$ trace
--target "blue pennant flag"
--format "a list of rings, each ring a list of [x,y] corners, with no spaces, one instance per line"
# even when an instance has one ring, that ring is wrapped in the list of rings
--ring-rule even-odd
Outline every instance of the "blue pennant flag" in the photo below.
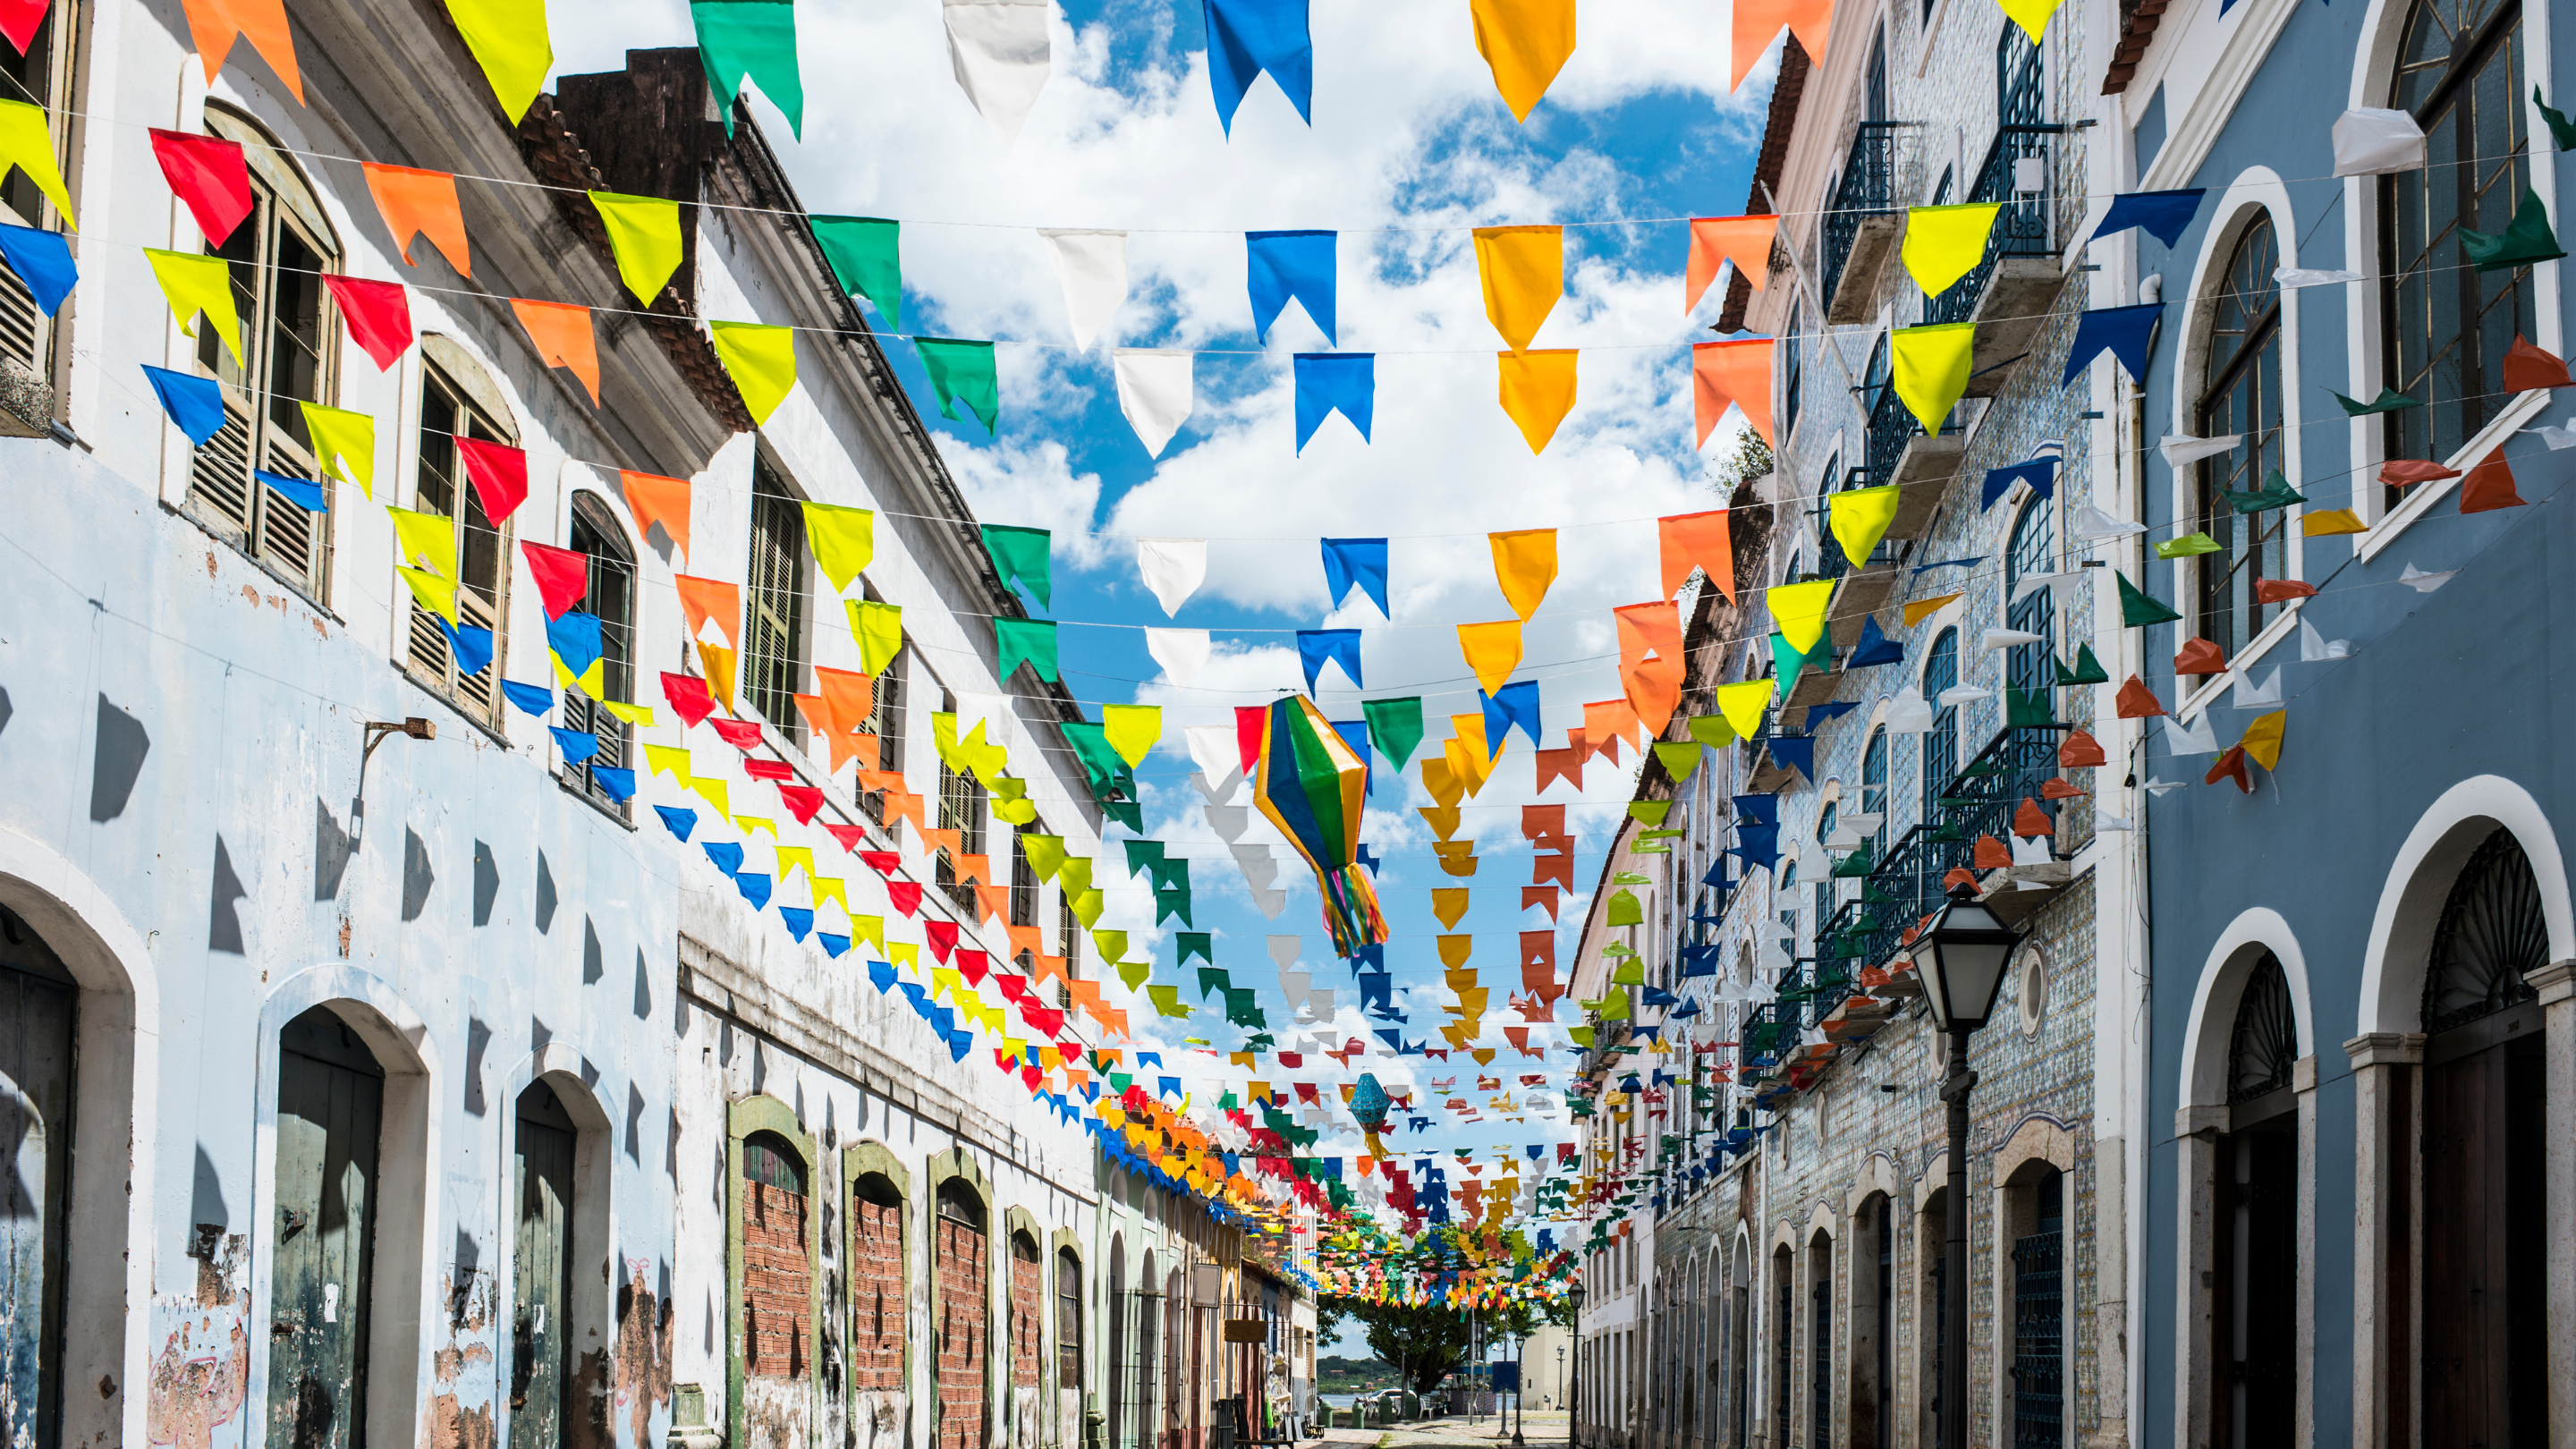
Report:
[[[1367,868],[1373,878],[1377,874],[1382,860],[1374,854],[1369,844],[1363,841],[1357,847],[1355,853],[1355,862]]]
[[[1367,441],[1373,421],[1374,353],[1297,353],[1291,359],[1295,387],[1296,449],[1300,453],[1328,415],[1339,410]]]
[[[1226,133],[1230,138],[1231,121],[1254,79],[1266,70],[1308,124],[1312,125],[1313,53],[1308,17],[1308,0],[1204,0],[1208,65],[1214,100]]]
[[[1914,576],[1941,569],[1956,567],[1972,567],[1985,561],[1985,556],[1971,556],[1930,562],[1913,566],[1911,571]]]
[[[471,677],[480,674],[491,662],[494,652],[493,630],[471,625],[450,625],[443,619],[436,619],[438,626],[449,642],[451,654],[460,677]]]
[[[783,922],[793,938],[801,943],[811,931],[814,919],[814,912],[808,908],[781,906],[779,912]]]
[[[570,610],[546,624],[549,647],[569,674],[579,680],[602,655],[601,621],[597,616]]]
[[[1684,1020],[1697,1016],[1700,1012],[1699,1003],[1695,1000],[1683,1001],[1679,1008],[1670,1012],[1666,1020],[1674,1021]]]
[[[1721,946],[1684,946],[1682,953],[1684,964],[1682,974],[1685,978],[1714,976],[1718,969]]]
[[[1739,824],[1736,831],[1738,843],[1727,851],[1744,860],[1749,867],[1775,868],[1778,857],[1777,843],[1780,827],[1775,824],[1751,825]]]
[[[1985,474],[1982,496],[1984,509],[1990,509],[2005,496],[2016,482],[2027,482],[2035,499],[2045,499],[2053,496],[2060,459],[2052,456],[2035,458],[2022,463],[1990,470]]]
[[[1890,639],[1880,630],[1875,615],[1866,615],[1856,649],[1844,664],[1847,669],[1903,663],[1904,645]]]
[[[881,994],[894,988],[897,980],[896,970],[891,963],[872,959],[867,962],[867,970],[871,983]]]
[[[1835,701],[1808,706],[1805,720],[1805,727],[1811,738],[1818,728],[1858,708],[1859,701]]]
[[[2144,382],[2154,332],[2164,307],[2159,302],[2081,312],[2061,385],[2071,385],[2103,350],[2110,350],[2134,381]]]
[[[293,478],[261,470],[253,470],[254,477],[286,501],[309,513],[320,513],[329,510],[325,488],[320,482]]]
[[[548,727],[566,764],[580,764],[592,758],[600,748],[596,734],[559,727]]]
[[[739,843],[727,842],[707,842],[702,848],[716,867],[730,877],[738,874],[744,858],[743,846]]]
[[[509,704],[532,716],[542,717],[551,711],[554,701],[553,691],[544,686],[508,681],[503,681],[500,686]]]
[[[593,783],[614,802],[623,803],[632,797],[636,789],[636,778],[633,768],[596,766],[590,769],[590,777]]]
[[[77,271],[63,234],[16,225],[0,225],[0,259],[24,282],[43,313],[49,317],[56,313],[77,280]]]
[[[850,948],[851,938],[846,935],[827,932],[816,932],[816,940],[825,951],[828,958],[836,959]]]
[[[1327,662],[1338,663],[1354,689],[1364,687],[1361,662],[1361,631],[1354,629],[1302,630],[1296,632],[1296,642],[1309,696],[1315,693],[1321,668]]]
[[[1479,693],[1490,759],[1498,756],[1508,730],[1513,727],[1520,728],[1534,749],[1540,747],[1540,685],[1532,679],[1508,684],[1498,694],[1490,696]]]
[[[768,873],[741,871],[735,874],[734,879],[740,893],[756,910],[766,905],[770,899],[774,881]]]
[[[675,837],[684,842],[688,840],[696,821],[696,813],[693,809],[658,805],[653,807],[662,821]]]
[[[2143,228],[2168,248],[2175,246],[2195,216],[2205,192],[2202,188],[2119,194],[2115,195],[2090,240],[2100,241],[2133,227]]]
[[[1719,890],[1720,894],[1720,908],[1723,909],[1724,893],[1733,884],[1725,878],[1725,862],[1722,854],[1704,874],[1700,884]]]
[[[952,1059],[952,1064],[961,1062],[974,1046],[974,1037],[971,1031],[952,1029],[945,1033]]]
[[[1395,1012],[1392,1006],[1392,975],[1384,973],[1361,975],[1357,980],[1362,1011],[1383,1020],[1404,1021],[1408,1018]]]
[[[1749,794],[1731,796],[1733,814],[1737,825],[1767,825],[1776,823],[1777,797],[1772,794]]]
[[[1385,946],[1383,942],[1358,947],[1349,959],[1349,963],[1355,977],[1371,973],[1384,974],[1389,971],[1384,959]]]
[[[1385,538],[1325,538],[1321,540],[1322,560],[1331,604],[1338,608],[1355,585],[1378,607],[1382,615],[1391,618],[1388,600],[1388,546]]]
[[[221,390],[217,381],[144,364],[145,373],[170,420],[199,447],[213,440],[225,423],[225,414]]]
[[[1297,300],[1330,344],[1337,346],[1336,297],[1336,232],[1303,230],[1247,232],[1248,290],[1258,340],[1266,342],[1266,334],[1291,299]]]

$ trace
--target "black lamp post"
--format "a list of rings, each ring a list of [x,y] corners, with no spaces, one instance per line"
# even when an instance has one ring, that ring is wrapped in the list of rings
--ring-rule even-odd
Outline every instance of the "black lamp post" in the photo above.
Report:
[[[1979,1078],[1967,1066],[1968,1037],[1987,1022],[2018,935],[1978,901],[1975,887],[1964,882],[1950,890],[1949,901],[1920,932],[1911,953],[1937,1031],[1948,1036],[1948,1074],[1939,1094],[1948,1104],[1948,1173],[1946,1199],[1945,1333],[1941,1383],[1941,1449],[1964,1449],[1967,1443],[1968,1177],[1966,1162],[1970,1095]]]
[[[1582,1337],[1581,1316],[1586,1294],[1579,1280],[1568,1289],[1573,1315],[1573,1366],[1568,1393],[1569,1427],[1569,1449],[1579,1449],[1581,1409],[1580,1398],[1580,1374]]]

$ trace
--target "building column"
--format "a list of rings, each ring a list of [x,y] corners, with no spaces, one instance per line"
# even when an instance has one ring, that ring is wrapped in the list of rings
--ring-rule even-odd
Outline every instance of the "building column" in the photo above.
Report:
[[[2422,1033],[2372,1033],[2345,1042],[2355,1082],[2355,1339],[2352,1359],[2353,1449],[2401,1449],[2410,1444],[2418,1380],[2411,1227],[2418,1214],[2414,1099],[2425,1040]]]
[[[2546,1072],[2546,1151],[2547,1249],[2548,1443],[2576,1443],[2576,961],[2558,961],[2528,975],[2525,982],[2535,989],[2544,1012]]]
[[[2293,1062],[2293,1083],[2297,1104],[2298,1158],[2295,1168],[2297,1273],[2295,1278],[2296,1306],[2296,1338],[2293,1439],[2291,1449],[2312,1449],[2315,1444],[2317,1225],[2319,1059],[2312,1054]]]
[[[2175,1112],[2177,1192],[2177,1311],[2175,1315],[2174,1449],[2204,1449],[2210,1441],[2210,1414],[2219,1368],[2212,1360],[2215,1321],[2222,1302],[2219,1284],[2214,1281],[2212,1246],[2218,1226],[2215,1220],[2215,1187],[2218,1169],[2217,1140],[2227,1129],[2229,1113],[2225,1106],[2187,1106]]]

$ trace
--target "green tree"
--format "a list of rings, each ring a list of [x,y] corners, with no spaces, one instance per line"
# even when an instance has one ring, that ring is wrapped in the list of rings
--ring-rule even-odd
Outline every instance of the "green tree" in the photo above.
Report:
[[[1750,480],[1773,472],[1776,465],[1772,450],[1759,433],[1748,427],[1739,434],[1731,447],[1723,454],[1710,460],[1704,475],[1711,488],[1722,497],[1731,499],[1740,487]]]
[[[1443,1305],[1410,1306],[1340,1297],[1319,1300],[1319,1325],[1323,1306],[1330,1303],[1337,1318],[1353,1318],[1363,1325],[1367,1344],[1378,1359],[1392,1368],[1400,1380],[1419,1393],[1431,1392],[1466,1359],[1470,1340],[1468,1315]]]

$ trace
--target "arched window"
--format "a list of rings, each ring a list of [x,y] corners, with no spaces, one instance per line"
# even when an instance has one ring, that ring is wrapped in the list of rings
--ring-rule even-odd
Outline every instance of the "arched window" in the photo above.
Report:
[[[870,1171],[852,1180],[849,1209],[851,1312],[849,1337],[851,1384],[855,1397],[852,1426],[858,1449],[889,1449],[903,1433],[906,1395],[907,1283],[903,1196],[889,1176]]]
[[[2065,1184],[2063,1172],[2051,1166],[2029,1187],[2027,1208],[2016,1203],[2016,1217],[2026,1210],[2028,1230],[2015,1237],[2012,1250],[2014,1281],[2011,1307],[2013,1444],[2028,1449],[2056,1449],[2065,1443],[2064,1420],[2066,1353],[2065,1288]]]
[[[1057,1252],[1057,1385],[1060,1390],[1078,1392],[1083,1386],[1082,1359],[1083,1335],[1081,1261],[1072,1248],[1063,1248]]]
[[[2525,853],[2510,830],[2499,828],[2473,853],[2450,892],[2435,930],[2422,1007],[2423,1029],[2428,1033],[2443,1032],[2536,998],[2525,976],[2548,963],[2548,935],[2537,882]]]
[[[1997,48],[1996,69],[1998,125],[2036,125],[2046,121],[2045,75],[2042,48],[2030,41],[2018,25],[2008,24],[2001,27]]]
[[[2007,628],[2041,635],[2040,641],[2012,646],[2008,658],[2007,677],[2012,713],[2031,706],[2040,715],[2048,714],[2054,675],[2053,591],[2043,585],[2007,605]],[[2034,498],[2022,508],[2010,536],[2007,558],[2007,599],[2012,599],[2024,578],[2056,571],[2051,500]]]
[[[1794,432],[1799,414],[1803,380],[1801,331],[1803,326],[1801,303],[1793,300],[1784,340],[1784,411],[1777,425],[1784,444]]]
[[[2416,0],[2404,22],[2389,106],[2412,114],[2428,137],[2426,166],[2381,180],[2381,257],[2387,328],[2383,363],[2387,385],[2426,406],[2384,414],[2388,457],[2447,459],[2506,403],[2501,381],[2502,358],[2518,332],[2530,332],[2537,312],[2531,267],[2482,273],[2467,264],[2459,244],[2461,232],[2503,233],[2529,183],[2528,118],[2520,0]]]
[[[2233,657],[2259,632],[2276,607],[2255,600],[2256,581],[2284,576],[2289,511],[2282,507],[2241,515],[2228,495],[2261,493],[2284,464],[2284,420],[2277,239],[2269,213],[2258,213],[2238,238],[2223,273],[2213,307],[2206,373],[2197,415],[2200,436],[2244,435],[2237,449],[2200,463],[2196,524],[2222,547],[2198,558],[2200,633]]]
[[[411,598],[407,629],[407,664],[423,685],[450,698],[463,712],[487,725],[496,724],[504,701],[497,683],[504,673],[511,524],[493,522],[462,461],[461,438],[513,447],[518,440],[505,399],[478,362],[448,338],[431,333],[420,340],[424,359],[413,511],[451,521],[445,544],[453,561],[404,556],[397,563],[441,573],[454,569],[456,620],[452,634],[446,620]],[[409,597],[408,589],[396,587],[394,597]]]
[[[603,697],[619,701],[633,700],[635,564],[621,527],[597,494],[579,489],[574,495],[566,546],[588,557],[586,591],[578,607],[601,620]],[[567,766],[567,774],[602,803],[621,813],[628,807],[596,784],[595,769],[624,767],[630,752],[630,727],[598,701],[570,689],[560,694],[566,728],[592,733],[600,742],[597,754],[583,765]]]
[[[990,1307],[985,1204],[968,1183],[953,1177],[941,1185],[937,1194],[934,1251],[935,1310],[933,1344],[936,1395],[934,1418],[936,1449],[979,1449],[989,1442],[990,1420],[987,1381]]]
[[[743,1322],[742,1353],[744,1373],[757,1378],[807,1380],[813,1367],[811,1296],[812,1275],[807,1216],[809,1209],[806,1164],[797,1147],[777,1132],[756,1131],[744,1139],[742,1149]]]
[[[1922,737],[1922,822],[1933,825],[1942,818],[1938,802],[1958,767],[1958,723],[1956,706],[1939,703],[1941,693],[1958,685],[1957,630],[1945,629],[1934,641],[1926,655],[1921,693],[1934,704],[1933,727]]]
[[[1861,814],[1876,816],[1879,822],[1870,840],[1871,860],[1879,861],[1885,858],[1889,828],[1888,761],[1888,734],[1883,726],[1873,730],[1864,748],[1861,777]]]
[[[2294,1006],[2283,969],[2276,955],[2266,950],[2251,971],[2235,1016],[2229,1050],[2228,1100],[2232,1104],[2249,1102],[2290,1084],[2299,1053]]]
[[[2204,1263],[2210,1360],[2218,1390],[2206,1404],[2212,1449],[2251,1449],[2292,1436],[2300,1394],[2296,1316],[2299,1280],[2299,1120],[2292,1089],[2299,1050],[2294,1002],[2279,958],[2266,949],[2251,967],[2231,1028],[2226,1084],[2230,1127],[2211,1143],[2212,1182]]]
[[[327,597],[330,513],[308,511],[253,476],[259,470],[295,481],[322,477],[299,403],[333,403],[338,328],[321,276],[339,263],[339,247],[322,210],[298,169],[270,137],[245,118],[209,105],[204,116],[207,132],[244,145],[254,208],[222,244],[206,250],[227,259],[243,336],[224,340],[209,320],[198,323],[196,369],[224,384],[226,422],[215,438],[192,454],[189,503],[199,518],[320,600]]]

